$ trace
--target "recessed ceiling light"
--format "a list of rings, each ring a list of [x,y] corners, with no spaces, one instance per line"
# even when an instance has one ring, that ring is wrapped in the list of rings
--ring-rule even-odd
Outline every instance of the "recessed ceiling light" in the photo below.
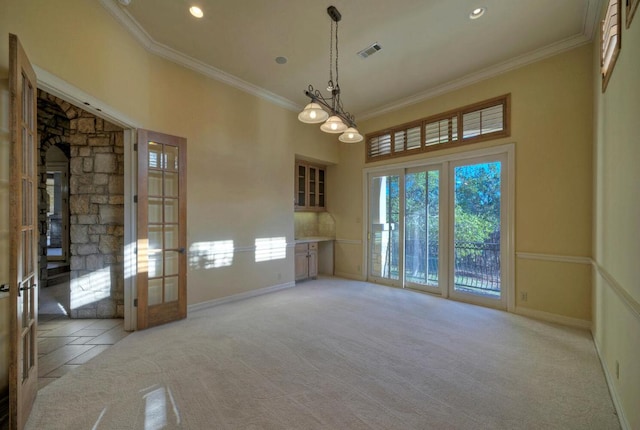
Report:
[[[202,18],[204,15],[203,11],[197,6],[192,6],[189,8],[189,12],[195,17],[198,18]]]
[[[288,59],[286,57],[282,56],[279,56],[275,58],[275,62],[278,64],[282,65],[287,63]]]
[[[469,16],[470,19],[477,19],[484,15],[487,9],[486,7],[478,7],[471,11],[470,15]]]

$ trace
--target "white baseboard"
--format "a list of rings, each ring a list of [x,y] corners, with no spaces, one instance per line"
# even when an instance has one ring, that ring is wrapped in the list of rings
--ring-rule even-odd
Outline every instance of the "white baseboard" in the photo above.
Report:
[[[225,297],[208,301],[198,303],[187,306],[188,313],[193,312],[227,303],[233,302],[250,298],[274,292],[293,287],[295,286],[295,282],[287,282],[289,283],[280,284],[268,287],[261,288],[254,290]]]
[[[582,329],[592,330],[592,323],[591,321],[579,319],[551,313],[527,308],[521,307],[516,307],[513,313],[520,315],[555,323]]]
[[[611,397],[619,419],[622,430],[632,430],[627,420],[623,410],[621,402],[618,396],[613,382],[614,380],[613,376],[610,373],[607,366],[598,343],[594,335],[593,340],[598,357],[600,361]]]

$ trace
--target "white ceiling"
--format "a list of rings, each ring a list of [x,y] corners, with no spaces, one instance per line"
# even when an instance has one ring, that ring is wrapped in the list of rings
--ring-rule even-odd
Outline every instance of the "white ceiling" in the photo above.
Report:
[[[411,103],[580,45],[591,40],[601,0],[241,0],[132,0],[128,6],[123,6],[116,0],[100,0],[150,51],[289,108],[297,109],[308,102],[302,91],[310,84],[323,91],[328,80],[330,19],[325,10],[332,4],[343,14],[339,25],[340,79],[344,108],[361,119]],[[375,42],[383,49],[365,60],[355,54]],[[487,7],[486,15],[476,20],[469,20],[469,12],[479,6]],[[189,14],[188,7],[196,3],[206,15],[200,21]],[[274,61],[277,56],[287,57],[288,62],[281,66]]]

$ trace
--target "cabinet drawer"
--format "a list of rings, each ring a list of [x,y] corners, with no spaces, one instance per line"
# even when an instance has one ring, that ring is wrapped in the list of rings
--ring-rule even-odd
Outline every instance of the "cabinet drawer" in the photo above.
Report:
[[[295,245],[295,252],[298,253],[303,252],[307,252],[309,248],[307,243],[300,243]]]
[[[311,250],[317,250],[318,248],[318,244],[317,242],[313,242],[308,244],[308,249]]]

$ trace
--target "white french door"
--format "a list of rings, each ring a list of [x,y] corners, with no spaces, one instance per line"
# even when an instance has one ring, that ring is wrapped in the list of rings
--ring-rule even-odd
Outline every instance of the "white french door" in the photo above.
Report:
[[[509,163],[512,145],[509,150],[476,156],[467,154],[456,158],[442,159],[423,165],[397,166],[392,169],[375,171],[368,174],[368,280],[394,286],[421,290],[464,301],[503,309],[507,308],[507,294],[511,270],[512,253],[510,242],[512,228],[509,207],[510,184]]]
[[[509,271],[507,247],[508,228],[507,191],[508,184],[504,174],[507,163],[506,153],[477,158],[454,161],[449,164],[449,231],[448,266],[449,274],[448,293],[451,298],[504,309],[507,305],[505,289],[506,275]]]
[[[446,266],[441,263],[441,257],[442,245],[446,240],[446,211],[441,211],[441,206],[446,206],[442,201],[446,196],[441,196],[442,178],[442,165],[406,169],[404,176],[404,286],[408,288],[417,289],[445,295],[447,274],[445,270]]]
[[[403,259],[402,251],[403,235],[401,230],[405,224],[400,221],[403,213],[402,207],[404,200],[403,191],[404,177],[402,171],[388,171],[378,175],[371,175],[369,179],[369,230],[368,237],[369,251],[368,278],[372,280],[395,286],[402,286],[402,271],[400,266]]]

